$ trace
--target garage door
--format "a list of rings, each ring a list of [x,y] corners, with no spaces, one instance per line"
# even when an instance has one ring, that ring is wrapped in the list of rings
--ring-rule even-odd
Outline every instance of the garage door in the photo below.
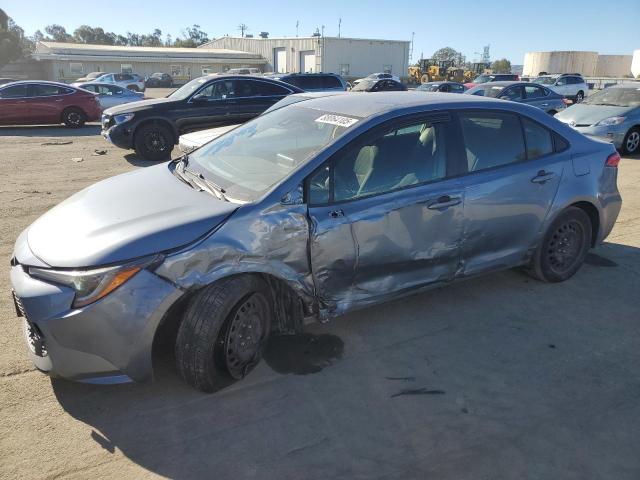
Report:
[[[300,51],[300,69],[302,73],[315,73],[316,69],[315,56],[315,50],[311,50],[307,51]]]
[[[274,51],[274,71],[277,73],[287,73],[287,67],[286,48],[275,48]]]

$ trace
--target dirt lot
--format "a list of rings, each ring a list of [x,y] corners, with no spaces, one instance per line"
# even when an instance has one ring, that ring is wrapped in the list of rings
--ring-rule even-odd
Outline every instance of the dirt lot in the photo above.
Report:
[[[56,127],[0,129],[3,177],[0,198],[2,237],[0,256],[6,267],[0,280],[0,476],[4,478],[140,478],[160,476],[175,478],[431,478],[640,479],[640,309],[638,305],[640,278],[640,158],[625,158],[620,165],[620,184],[625,204],[609,242],[589,255],[588,264],[570,281],[557,285],[542,284],[511,270],[346,316],[330,324],[312,327],[307,336],[282,339],[270,347],[266,361],[248,378],[217,394],[207,395],[190,390],[177,379],[170,358],[158,358],[156,382],[142,385],[92,386],[51,379],[35,371],[27,359],[20,326],[10,297],[9,264],[13,244],[20,231],[46,210],[71,194],[103,178],[149,164],[106,144],[95,125],[76,131]],[[94,155],[96,149],[107,150],[105,155]]]

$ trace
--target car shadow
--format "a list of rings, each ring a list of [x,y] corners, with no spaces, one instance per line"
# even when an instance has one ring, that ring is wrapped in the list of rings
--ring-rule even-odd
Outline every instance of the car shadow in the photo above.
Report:
[[[128,153],[124,155],[124,159],[133,166],[140,167],[148,167],[158,165],[159,162],[151,161],[140,157],[135,153]]]
[[[23,126],[0,126],[0,136],[36,137],[67,137],[90,136],[99,135],[101,130],[100,124],[92,122],[80,128],[69,128],[63,125],[45,125]]]
[[[513,439],[518,438],[518,457],[524,461],[520,474],[533,467],[541,478],[563,477],[570,472],[556,461],[558,444],[548,439],[562,437],[562,446],[572,445],[571,456],[586,471],[605,471],[618,461],[640,466],[637,458],[615,458],[603,466],[597,448],[618,450],[610,442],[638,439],[634,421],[625,428],[625,405],[637,405],[637,384],[628,380],[637,358],[637,282],[629,281],[630,271],[640,271],[640,249],[609,242],[591,252],[588,262],[574,278],[561,284],[543,284],[517,271],[499,272],[349,314],[328,324],[313,324],[297,339],[275,337],[262,362],[248,377],[213,394],[203,394],[185,385],[178,377],[171,355],[164,352],[155,358],[156,379],[152,383],[97,386],[52,379],[53,390],[61,407],[70,415],[92,427],[85,435],[111,456],[117,449],[142,468],[169,478],[372,478],[413,476],[416,472],[435,471],[435,477],[463,478],[470,470],[488,478],[492,471],[510,471]],[[596,419],[605,415],[611,425],[619,425],[618,437],[599,436],[602,426]],[[603,285],[616,285],[616,289],[603,289]]]

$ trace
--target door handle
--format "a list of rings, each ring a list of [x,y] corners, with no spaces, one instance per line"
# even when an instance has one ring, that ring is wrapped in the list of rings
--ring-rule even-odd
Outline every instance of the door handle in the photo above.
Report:
[[[433,201],[428,204],[427,207],[428,209],[435,210],[443,209],[460,204],[461,202],[461,197],[451,197],[448,195],[444,195]]]
[[[536,183],[543,184],[552,179],[556,176],[554,172],[547,172],[544,170],[540,170],[535,177],[531,179],[531,183]]]
[[[335,218],[344,217],[344,213],[342,209],[339,209],[329,212],[329,216],[332,218]]]

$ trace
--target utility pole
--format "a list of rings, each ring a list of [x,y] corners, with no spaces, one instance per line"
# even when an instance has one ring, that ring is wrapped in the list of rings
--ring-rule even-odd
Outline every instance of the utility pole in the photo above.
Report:
[[[341,26],[342,20],[343,19],[339,18],[338,27],[338,36],[340,39],[341,35]]]
[[[299,20],[297,20],[296,23],[296,37],[298,37],[299,31]]]
[[[238,30],[242,31],[241,32],[241,37],[244,37],[245,35],[245,31],[249,30],[248,29],[248,27],[246,24],[242,23],[238,26]]]

